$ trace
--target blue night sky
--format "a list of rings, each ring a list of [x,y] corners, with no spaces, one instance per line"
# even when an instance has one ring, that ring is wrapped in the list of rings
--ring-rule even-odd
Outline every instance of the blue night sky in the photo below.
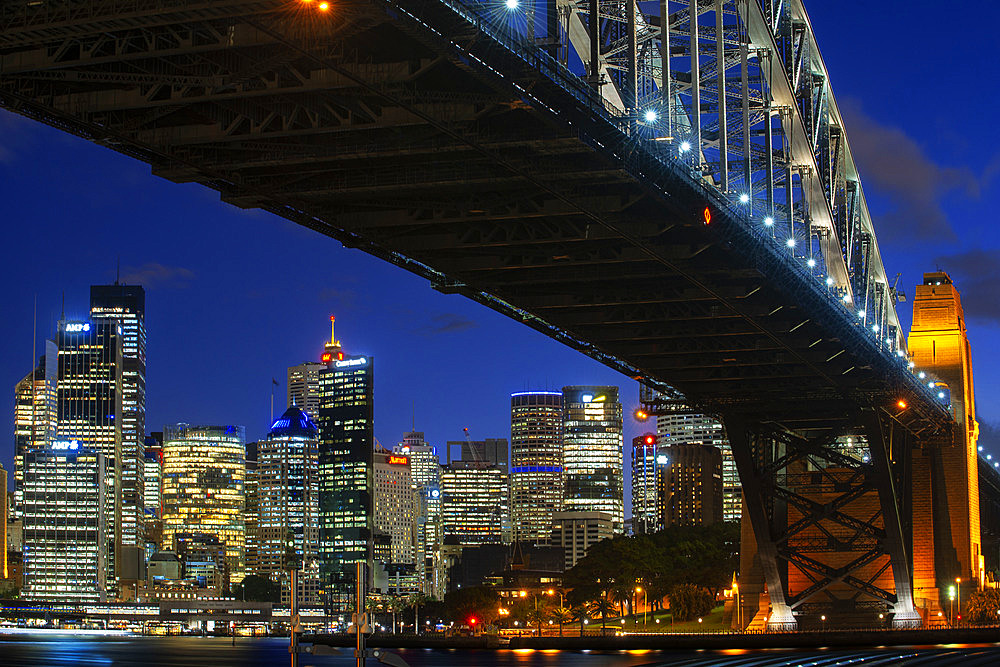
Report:
[[[422,279],[272,215],[221,204],[216,193],[194,185],[175,185],[150,175],[147,165],[11,114],[0,111],[0,215],[5,233],[0,256],[0,307],[5,323],[0,366],[0,413],[6,426],[0,441],[0,463],[13,470],[13,385],[31,369],[33,299],[38,298],[38,342],[53,334],[64,292],[67,317],[86,315],[91,284],[113,282],[119,257],[123,281],[143,283],[147,290],[147,431],[172,422],[243,424],[250,440],[263,436],[268,425],[271,377],[279,379],[274,412],[284,410],[286,366],[317,358],[329,333],[328,315],[337,314],[337,333],[347,352],[373,355],[376,363],[376,438],[389,447],[414,423],[434,445],[461,438],[465,426],[474,438],[509,437],[509,392],[530,389],[556,389],[569,384],[621,385],[626,412],[636,405],[638,385],[614,371],[462,297],[439,295]],[[951,273],[963,295],[972,339],[980,422],[1000,422],[1000,393],[991,380],[1000,368],[1000,304],[991,289],[1000,277],[1000,246],[995,239],[993,210],[1000,191],[1000,127],[992,116],[997,96],[981,64],[992,62],[1000,5],[977,1],[963,13],[960,29],[945,31],[935,21],[941,5],[926,0],[838,3],[806,1],[843,115],[874,218],[888,275],[902,272],[901,285],[910,297],[923,272],[939,267]],[[626,418],[626,442],[645,429]],[[900,304],[901,315],[908,324],[910,303]]]

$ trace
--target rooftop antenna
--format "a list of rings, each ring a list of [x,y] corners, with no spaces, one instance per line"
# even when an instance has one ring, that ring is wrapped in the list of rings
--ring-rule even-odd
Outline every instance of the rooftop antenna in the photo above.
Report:
[[[115,286],[120,286],[120,254],[116,261],[116,275]]]
[[[62,295],[62,302],[61,315],[60,319],[64,320],[65,318],[65,293],[63,290]]]

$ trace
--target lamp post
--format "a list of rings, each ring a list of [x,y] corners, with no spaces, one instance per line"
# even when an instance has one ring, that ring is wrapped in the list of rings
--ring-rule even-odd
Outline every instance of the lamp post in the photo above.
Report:
[[[953,626],[955,617],[954,611],[955,593],[956,591],[955,586],[949,586],[950,613],[950,621]]]
[[[643,623],[645,627],[647,624],[647,619],[648,597],[646,591],[641,587],[636,587],[635,590],[637,594],[642,592],[643,596]],[[637,598],[636,602],[638,602],[638,594]]]
[[[960,591],[961,577],[955,579],[956,585],[957,603],[958,615],[959,621],[961,618],[961,600],[960,595],[961,595]]]
[[[822,628],[825,631],[826,616],[821,614]]]

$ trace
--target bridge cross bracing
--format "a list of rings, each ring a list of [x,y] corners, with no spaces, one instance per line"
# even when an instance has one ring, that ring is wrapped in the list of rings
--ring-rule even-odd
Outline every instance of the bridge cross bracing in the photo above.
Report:
[[[0,6],[0,105],[147,162],[165,179],[206,184],[236,206],[266,209],[424,276],[442,291],[464,294],[597,358],[670,397],[734,419],[754,418],[747,433],[772,433],[771,442],[832,438],[839,431],[897,424],[913,439],[949,438],[953,417],[908,365],[906,346],[845,130],[802,2],[773,0],[640,3],[603,1],[512,3],[447,0],[343,0],[323,14],[296,0],[9,0]],[[880,514],[896,516],[905,491],[890,484],[892,457],[860,475],[882,495]],[[905,569],[905,545],[879,537],[880,553]],[[782,581],[770,578],[771,598],[783,606]],[[822,570],[822,577],[843,582],[846,574]],[[771,500],[760,521],[775,522]],[[899,399],[908,404],[904,415],[890,409]]]

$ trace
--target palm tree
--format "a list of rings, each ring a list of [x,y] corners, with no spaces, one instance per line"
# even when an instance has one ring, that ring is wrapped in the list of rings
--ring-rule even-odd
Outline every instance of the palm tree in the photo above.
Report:
[[[588,610],[592,615],[600,614],[602,622],[602,635],[606,634],[606,619],[609,614],[614,612],[615,610],[614,604],[605,597],[602,596],[590,602]]]
[[[611,590],[611,598],[613,602],[619,604],[620,614],[623,618],[625,615],[625,605],[631,600],[631,587],[617,586]]]
[[[559,636],[563,637],[563,624],[570,622],[574,619],[572,613],[569,608],[559,607],[551,611],[552,620],[555,620],[559,625]]]
[[[528,623],[537,624],[539,637],[541,636],[543,620],[546,620],[547,616],[546,610],[542,607],[538,606],[536,597],[535,606],[526,613],[526,619]]]
[[[572,619],[580,621],[580,636],[583,638],[585,621],[591,618],[586,605],[577,605],[572,607],[570,611],[572,615]]]
[[[410,595],[408,599],[408,604],[414,607],[414,634],[419,634],[419,607],[427,604],[432,598],[421,592]]]

